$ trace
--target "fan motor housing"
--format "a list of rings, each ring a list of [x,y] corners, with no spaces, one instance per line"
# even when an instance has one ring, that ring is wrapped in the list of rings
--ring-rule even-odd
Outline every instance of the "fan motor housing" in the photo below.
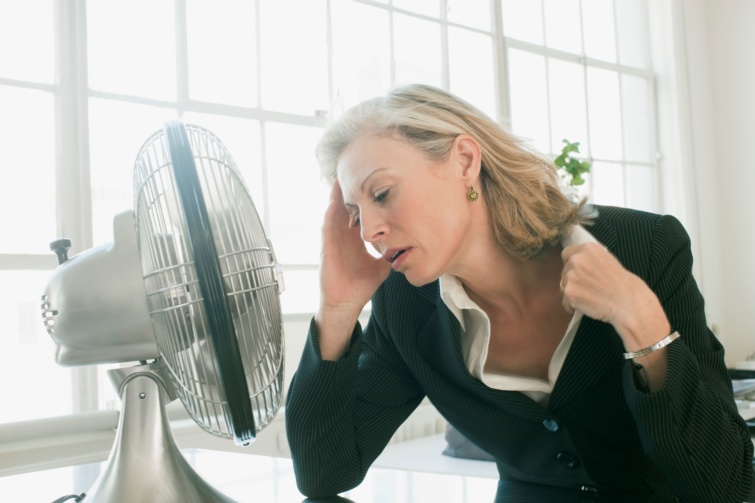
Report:
[[[87,250],[61,263],[51,276],[42,299],[42,317],[48,333],[57,345],[56,362],[62,366],[72,366],[126,362],[157,358],[159,354],[145,297],[145,291],[136,239],[133,211],[128,210],[114,217],[114,242]]]

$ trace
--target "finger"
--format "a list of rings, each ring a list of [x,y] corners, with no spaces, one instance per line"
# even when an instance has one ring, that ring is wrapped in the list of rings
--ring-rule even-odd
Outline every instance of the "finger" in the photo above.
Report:
[[[329,196],[329,203],[326,209],[325,216],[325,223],[326,225],[330,223],[336,218],[339,209],[342,205],[342,195],[339,184],[337,179],[335,179],[331,187],[331,190]]]
[[[567,268],[565,266],[563,271],[562,269],[561,277],[559,283],[559,288],[561,292],[562,298],[562,304],[567,313],[573,312],[573,309],[571,305],[571,300],[566,292],[567,285],[569,280]]]
[[[563,295],[563,293],[569,280],[569,273],[574,269],[574,265],[567,260],[564,263],[560,275],[559,287]]]
[[[343,197],[339,182],[337,178],[333,182],[331,189],[330,195],[330,199],[336,201],[343,202]]]
[[[339,204],[335,199],[330,199],[330,200],[326,209],[323,221],[323,231],[329,230],[334,224],[337,219]]]
[[[344,205],[343,195],[337,178],[333,183],[331,188],[329,206],[325,213],[339,225],[345,221],[348,227],[351,217],[348,211]]]
[[[561,257],[564,264],[566,264],[574,255],[583,251],[584,244],[578,244],[574,245],[570,245],[563,248],[561,253]]]
[[[562,294],[562,306],[564,310],[567,314],[573,314],[575,309],[573,305],[572,304],[571,298],[567,295],[565,291],[563,291]]]

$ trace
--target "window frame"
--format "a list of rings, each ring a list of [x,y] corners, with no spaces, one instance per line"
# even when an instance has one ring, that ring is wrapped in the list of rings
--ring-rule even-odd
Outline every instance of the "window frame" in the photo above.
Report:
[[[609,159],[593,155],[591,142],[587,142],[587,148],[583,147],[577,157],[592,163],[618,164],[622,167],[623,185],[623,199],[626,205],[628,198],[628,165],[648,166],[652,171],[653,186],[652,203],[652,211],[660,211],[663,202],[661,184],[662,179],[661,166],[662,155],[659,134],[657,76],[655,68],[639,68],[618,62],[610,62],[590,57],[584,54],[584,23],[580,27],[580,32],[583,43],[583,54],[577,54],[549,47],[545,42],[541,45],[505,36],[503,31],[502,20],[498,31],[501,35],[500,59],[507,59],[509,50],[512,49],[540,56],[545,59],[545,80],[548,116],[548,149],[543,151],[554,159],[560,152],[553,151],[553,130],[551,122],[549,62],[553,60],[575,64],[581,67],[584,81],[584,98],[587,136],[590,137],[590,109],[588,73],[590,69],[598,69],[610,71],[617,75],[619,90],[619,113],[622,120],[621,125],[622,149],[621,159]],[[625,113],[622,97],[623,87],[622,79],[625,75],[637,77],[647,81],[649,89],[649,101],[651,122],[649,136],[653,140],[650,149],[654,154],[652,160],[642,162],[627,159],[627,152],[625,126],[623,120]],[[507,127],[512,128],[510,86],[507,78],[503,80],[506,94],[499,121]],[[612,0],[614,23],[614,32],[618,34],[618,26],[616,8],[616,0]],[[501,1],[496,0],[496,19],[502,19]],[[586,192],[593,196],[592,179],[588,174]],[[615,37],[616,54],[619,54],[619,36]],[[541,16],[545,17],[543,0],[534,0],[541,3]],[[653,15],[648,2],[647,11],[649,18]],[[543,20],[543,32],[547,40],[547,31]],[[652,30],[652,23],[648,19],[648,31]],[[504,69],[507,73],[510,65],[504,64]],[[579,0],[581,17],[581,12],[582,0]]]
[[[261,109],[261,47],[257,43],[257,108],[251,108],[201,102],[190,99],[188,91],[186,0],[175,0],[177,93],[175,102],[129,96],[89,89],[87,75],[87,31],[86,0],[61,0],[54,2],[55,82],[51,85],[0,78],[0,85],[34,89],[52,93],[55,100],[56,152],[56,215],[58,234],[72,239],[72,255],[91,248],[93,243],[93,222],[89,151],[89,99],[101,98],[175,109],[179,117],[188,111],[246,118],[259,121],[262,137],[260,158],[263,181],[262,188],[264,194],[260,215],[266,228],[271,228],[267,192],[267,170],[265,150],[265,124],[271,122],[316,127],[325,111],[315,111],[310,117]],[[448,21],[446,14],[448,1],[440,0],[437,18],[394,7],[389,0],[385,3],[369,0],[348,0],[388,10],[389,14],[391,82],[394,86],[396,61],[393,42],[393,13],[407,15],[439,24],[443,46],[441,52],[441,76],[443,87],[449,89],[450,73],[448,31],[450,27],[491,35],[493,61],[495,117],[504,127],[511,129],[511,109],[508,81],[508,50],[514,48],[582,65],[585,75],[589,67],[601,68],[653,80],[653,101],[657,100],[655,75],[652,69],[643,71],[616,63],[608,63],[505,37],[503,33],[502,9],[501,0],[490,0],[491,21],[490,32]],[[96,366],[73,368],[73,413],[100,411],[98,370]],[[54,254],[0,254],[0,270],[54,270],[57,265]],[[658,113],[653,107],[652,137],[655,142],[656,159],[652,164],[656,185],[661,188]],[[327,39],[328,57],[327,88],[331,99],[335,96],[332,65],[333,41],[329,31]],[[284,274],[288,271],[317,271],[319,264],[283,264]],[[309,317],[310,313],[283,313],[284,322],[301,322]],[[660,189],[654,193],[654,204],[660,209],[663,195]],[[330,0],[326,0],[327,15],[326,27],[331,30]],[[581,154],[590,161],[596,161],[588,151]],[[621,162],[626,163],[625,152]],[[259,13],[259,3],[254,3]]]

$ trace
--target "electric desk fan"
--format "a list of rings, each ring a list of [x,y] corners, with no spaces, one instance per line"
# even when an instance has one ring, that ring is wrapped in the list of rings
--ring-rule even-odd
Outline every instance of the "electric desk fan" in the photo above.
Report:
[[[135,162],[134,185],[135,208],[114,217],[114,242],[67,258],[70,240],[60,239],[50,244],[60,260],[41,300],[43,321],[56,346],[56,362],[63,366],[131,362],[136,365],[107,372],[123,401],[116,439],[101,475],[81,502],[228,502],[233,501],[202,480],[184,459],[172,437],[164,406],[178,396],[198,426],[212,434],[247,446],[278,412],[282,396],[284,346],[279,295],[284,289],[279,267],[248,191],[227,149],[211,131],[176,120],[168,122],[142,145]]]

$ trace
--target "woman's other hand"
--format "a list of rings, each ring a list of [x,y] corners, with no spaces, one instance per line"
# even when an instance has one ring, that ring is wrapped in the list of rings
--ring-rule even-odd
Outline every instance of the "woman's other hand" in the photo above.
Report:
[[[604,247],[596,243],[584,243],[565,247],[562,253],[563,266],[561,284],[563,295],[563,305],[567,312],[577,310],[592,318],[612,324],[622,339],[627,351],[634,351],[650,346],[669,334],[670,326],[662,306],[655,294],[642,279],[624,268],[620,262]]]

